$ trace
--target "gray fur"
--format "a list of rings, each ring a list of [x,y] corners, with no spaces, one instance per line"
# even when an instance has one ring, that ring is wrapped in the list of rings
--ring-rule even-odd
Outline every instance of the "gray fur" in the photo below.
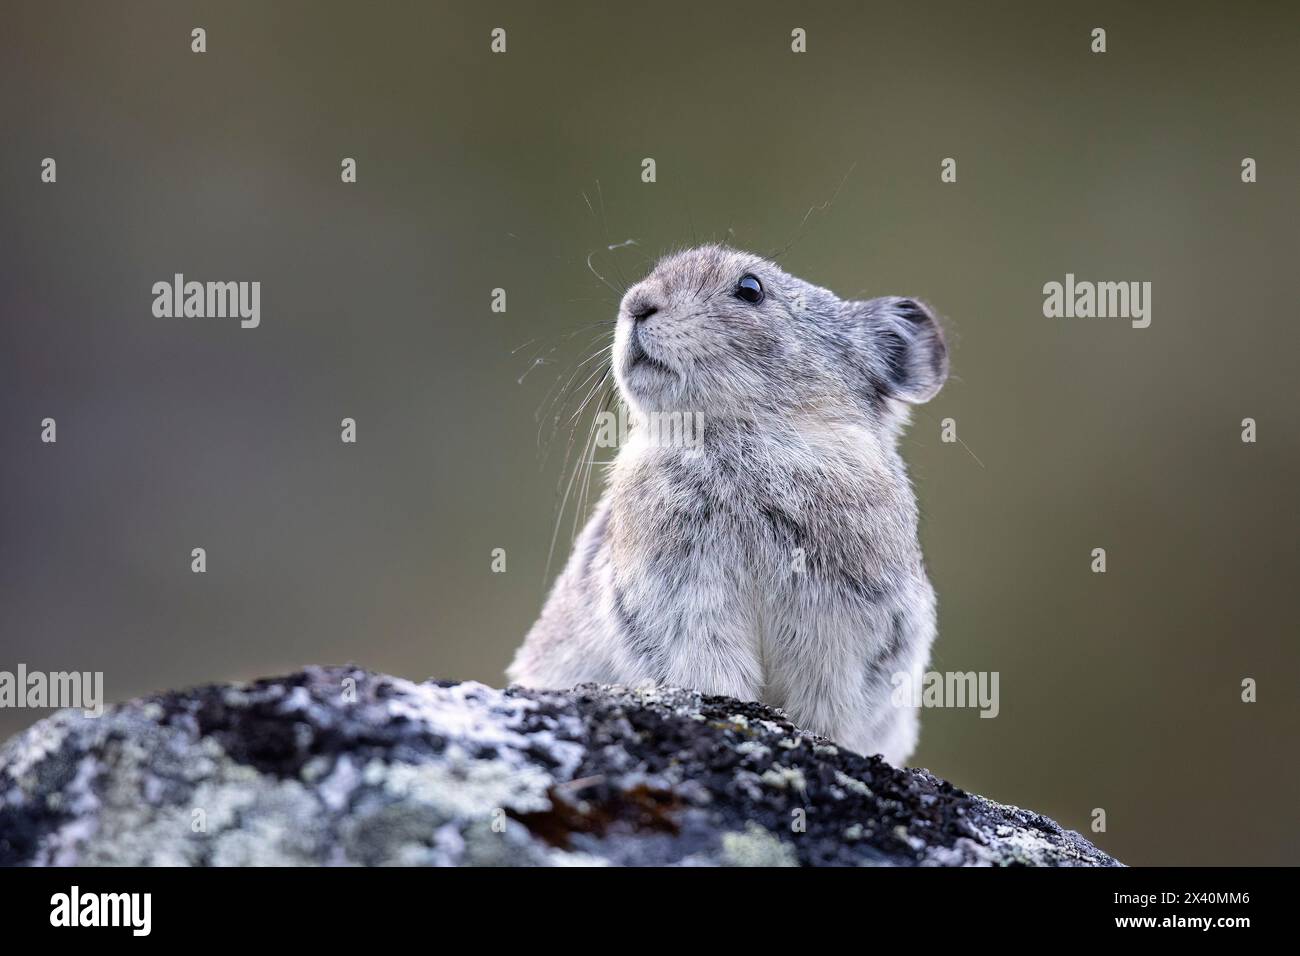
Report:
[[[893,704],[894,674],[924,671],[936,628],[935,595],[925,573],[917,536],[917,507],[896,443],[911,403],[931,399],[947,376],[947,354],[940,328],[927,307],[896,296],[851,302],[784,273],[768,259],[720,246],[706,246],[669,255],[622,299],[613,347],[614,374],[635,423],[611,470],[608,486],[535,625],[507,671],[513,682],[558,689],[586,681],[672,684],[781,706],[797,724],[863,753],[880,753],[895,765],[909,758],[918,737],[916,709]],[[701,413],[704,441],[697,448],[655,440],[648,423],[654,413]],[[737,281],[748,272],[761,280],[766,299],[753,305],[734,295]],[[656,310],[639,323],[632,315]]]

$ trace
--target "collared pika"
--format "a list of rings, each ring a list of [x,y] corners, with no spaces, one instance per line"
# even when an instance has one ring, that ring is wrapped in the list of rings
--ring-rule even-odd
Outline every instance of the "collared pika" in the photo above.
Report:
[[[533,627],[507,670],[511,681],[556,689],[587,681],[635,684],[651,681],[769,703],[785,710],[796,724],[862,753],[879,753],[895,765],[908,759],[918,739],[918,713],[892,701],[897,674],[919,681],[936,629],[935,597],[923,565],[917,532],[917,507],[896,443],[908,416],[907,405],[933,398],[947,377],[948,357],[942,331],[926,305],[898,296],[851,302],[787,274],[764,257],[710,244],[667,256],[621,300],[612,353],[614,374],[634,424],[611,469],[607,488]],[[699,441],[688,439],[694,421],[703,425]]]

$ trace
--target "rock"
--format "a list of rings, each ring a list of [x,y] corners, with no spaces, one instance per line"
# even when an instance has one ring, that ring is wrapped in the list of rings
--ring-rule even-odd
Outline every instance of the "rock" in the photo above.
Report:
[[[967,793],[923,770],[897,769],[799,730],[771,707],[677,689],[584,685],[566,693],[492,688],[477,683],[413,682],[353,668],[310,668],[291,676],[170,693],[112,706],[98,719],[63,710],[8,741],[0,751],[0,865],[246,865],[251,864],[600,865],[1119,865],[1111,857],[1046,817]]]

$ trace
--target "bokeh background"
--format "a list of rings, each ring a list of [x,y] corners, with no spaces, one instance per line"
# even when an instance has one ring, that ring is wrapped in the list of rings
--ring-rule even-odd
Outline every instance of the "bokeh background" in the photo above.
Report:
[[[574,516],[561,508],[568,431],[550,426],[576,411],[579,394],[556,395],[618,301],[587,265],[621,288],[666,248],[712,237],[780,256],[787,270],[849,296],[917,294],[947,316],[954,375],[938,399],[920,409],[905,444],[923,513],[923,543],[942,607],[935,668],[1001,672],[1001,716],[928,710],[916,763],[990,797],[1043,811],[1132,864],[1300,862],[1297,675],[1297,224],[1300,220],[1300,9],[1293,4],[769,3],[74,3],[6,2],[0,52],[0,668],[104,670],[109,698],[346,660],[409,677],[472,678],[495,684],[545,596],[551,535],[561,526],[552,576],[566,555]],[[199,280],[261,280],[263,324],[153,318],[151,285],[178,272]],[[1065,277],[1153,282],[1153,324],[1042,317],[1042,285]],[[43,713],[2,710],[0,735],[18,731]],[[954,417],[965,445],[940,442],[942,418]],[[489,53],[489,30],[507,28],[508,53]],[[342,157],[358,159],[359,183],[340,183]],[[1108,53],[1089,52],[1092,27],[1108,29]],[[339,442],[342,417],[358,420],[357,445]],[[941,158],[958,159],[958,183],[940,183]],[[190,550],[207,548],[208,573],[190,573]],[[57,159],[58,184],[40,183],[40,160]],[[38,440],[43,417],[58,420],[58,444]],[[1259,680],[1258,703],[1239,701],[1243,677]],[[208,53],[190,53],[192,27],[207,29]],[[1090,573],[1092,548],[1107,548],[1108,573]],[[808,30],[808,53],[789,52],[793,27]],[[1244,156],[1258,160],[1259,183],[1240,182]],[[1258,420],[1258,443],[1240,442],[1242,418]],[[488,310],[494,287],[508,290],[508,312]],[[639,181],[645,156],[657,159],[658,183]],[[1107,832],[1090,832],[1092,808],[1107,810]],[[496,547],[507,549],[507,574],[490,573]]]

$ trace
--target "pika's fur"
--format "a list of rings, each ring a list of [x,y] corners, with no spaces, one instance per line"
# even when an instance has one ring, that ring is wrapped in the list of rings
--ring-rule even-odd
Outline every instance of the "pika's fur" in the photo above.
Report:
[[[946,379],[949,362],[942,332],[929,308],[911,298],[890,297],[851,302],[787,274],[763,257],[712,244],[667,256],[621,300],[612,354],[615,376],[634,423],[611,469],[608,487],[507,674],[514,682],[556,689],[583,682],[664,683],[778,705],[800,726],[897,765],[909,758],[918,738],[918,712],[891,701],[897,673],[919,681],[936,629],[935,595],[925,572],[917,534],[917,507],[896,443],[911,404],[930,400]],[[703,442],[664,441],[664,429],[647,427],[676,413],[703,420]]]

